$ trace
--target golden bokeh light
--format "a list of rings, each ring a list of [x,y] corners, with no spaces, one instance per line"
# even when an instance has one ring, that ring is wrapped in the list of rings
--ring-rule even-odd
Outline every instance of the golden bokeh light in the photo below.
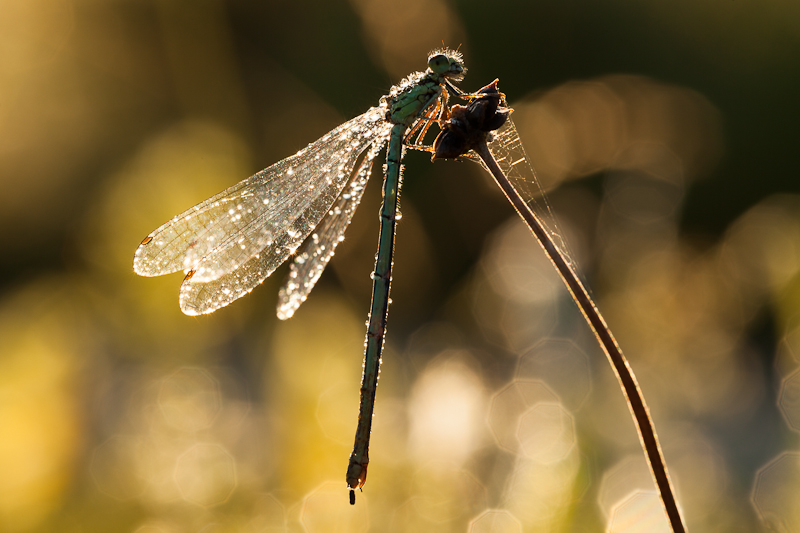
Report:
[[[488,509],[470,523],[469,533],[523,533],[522,524],[509,512],[505,510]]]
[[[588,81],[570,82],[514,103],[514,118],[529,154],[536,163],[536,170],[546,190],[563,181],[614,169],[640,172],[648,176],[677,183],[683,183],[706,175],[716,164],[721,154],[722,143],[719,113],[709,101],[697,92],[681,87],[661,84],[647,78],[627,75],[612,75]]]
[[[4,473],[0,478],[0,521],[10,531],[21,531],[38,526],[41,521],[61,504],[76,468],[79,455],[84,445],[85,417],[76,393],[82,385],[81,369],[85,366],[87,352],[92,349],[88,324],[82,322],[79,309],[72,303],[66,280],[52,279],[6,299],[0,309],[0,432],[0,468]]]
[[[797,480],[800,473],[800,453],[794,451],[781,453],[761,468],[755,476],[751,497],[752,503],[764,524],[772,529],[780,531],[793,531],[800,528],[800,509],[796,487]]]
[[[376,531],[391,532],[660,531],[663,516],[620,386],[558,277],[528,231],[476,164],[427,161],[429,154],[407,151],[390,315],[373,423],[368,482],[351,508],[343,477],[355,430],[384,156],[378,158],[360,210],[319,285],[289,322],[275,318],[276,294],[285,266],[243,300],[210,316],[186,317],[177,306],[181,274],[145,279],[132,272],[133,251],[149,232],[182,211],[298,150],[376,103],[394,82],[425,67],[427,53],[442,46],[461,47],[469,73],[458,86],[469,92],[499,77],[523,142],[549,199],[536,200],[604,314],[645,392],[689,531],[800,530],[797,433],[800,429],[800,201],[797,189],[798,2],[754,0],[598,5],[507,3],[502,6],[436,1],[336,0],[332,2],[5,0],[0,18],[0,510],[0,530],[15,533],[73,532]]]
[[[671,529],[665,517],[658,495],[653,491],[635,491],[617,504],[612,511],[607,530],[610,533],[669,533]]]
[[[460,467],[483,442],[483,388],[479,378],[469,367],[469,354],[444,353],[419,378],[409,400],[410,440],[411,452],[418,462],[427,463],[426,470],[451,467]]]

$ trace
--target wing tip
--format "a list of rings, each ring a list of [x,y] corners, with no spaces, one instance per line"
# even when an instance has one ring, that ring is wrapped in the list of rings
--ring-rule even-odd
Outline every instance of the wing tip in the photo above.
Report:
[[[147,277],[152,277],[156,275],[149,270],[148,270],[138,256],[139,255],[135,255],[133,263],[133,270],[137,275]]]
[[[134,254],[133,265],[133,269],[135,273],[141,276],[152,277],[158,275],[158,273],[154,273],[152,270],[147,268],[147,261],[143,258],[143,254],[147,251],[145,247],[154,240],[153,234],[150,234],[141,241]]]
[[[283,306],[277,309],[277,318],[281,320],[287,320],[293,317],[295,312],[296,308],[285,309]]]

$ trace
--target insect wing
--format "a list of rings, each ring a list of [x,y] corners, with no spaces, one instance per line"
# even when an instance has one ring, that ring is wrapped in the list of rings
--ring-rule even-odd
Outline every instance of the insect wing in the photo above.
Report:
[[[289,319],[310,293],[328,263],[333,256],[337,245],[344,239],[344,234],[361,199],[371,171],[373,161],[385,143],[391,128],[391,124],[386,124],[385,134],[382,142],[376,142],[362,162],[349,185],[342,193],[310,238],[304,245],[300,253],[295,257],[286,280],[280,290],[277,314],[280,319]]]
[[[366,113],[338,127],[296,154],[275,164],[175,217],[149,235],[138,248],[134,260],[134,270],[141,275],[154,276],[184,270],[188,274],[181,291],[181,308],[188,314],[208,313],[226,304],[252,289],[284,261],[314,229],[347,183],[359,156],[375,139],[384,126],[383,115],[380,108],[374,108]],[[208,291],[219,284],[220,294],[211,296]],[[200,290],[193,286],[219,281]]]
[[[531,164],[513,121],[508,117],[504,125],[494,132],[492,140],[488,145],[489,149],[503,172],[520,195],[532,208],[560,250],[569,258],[571,255],[562,235],[555,217],[546,198],[545,192]],[[489,172],[482,160],[472,153],[469,158],[480,163]]]

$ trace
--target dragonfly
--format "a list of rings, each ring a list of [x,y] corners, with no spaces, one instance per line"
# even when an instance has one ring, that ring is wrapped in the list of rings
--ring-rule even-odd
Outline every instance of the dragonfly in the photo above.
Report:
[[[135,250],[133,270],[141,276],[158,276],[181,271],[186,273],[179,292],[180,309],[187,315],[199,315],[213,312],[252,291],[289,258],[293,257],[288,276],[279,291],[278,318],[289,319],[310,293],[340,242],[362,197],[375,158],[386,145],[386,158],[378,249],[373,277],[373,291],[365,345],[364,372],[355,442],[346,473],[351,505],[355,502],[354,488],[362,489],[366,480],[369,442],[379,368],[387,321],[396,222],[400,217],[398,209],[403,157],[407,147],[426,149],[421,144],[430,126],[438,121],[447,106],[449,94],[465,94],[453,84],[462,80],[466,72],[461,53],[443,48],[429,54],[427,71],[410,74],[381,99],[379,105],[338,127],[300,151],[179,214],[149,234]]]

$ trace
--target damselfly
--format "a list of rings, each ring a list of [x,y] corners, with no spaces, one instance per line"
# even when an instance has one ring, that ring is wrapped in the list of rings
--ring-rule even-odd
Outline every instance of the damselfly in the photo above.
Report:
[[[353,489],[362,487],[366,479],[369,439],[381,352],[386,328],[398,202],[401,183],[401,161],[406,147],[421,143],[430,125],[436,121],[447,107],[448,93],[461,94],[451,83],[462,80],[465,70],[460,53],[444,49],[429,54],[427,71],[411,74],[382,98],[378,106],[340,126],[302,150],[180,214],[148,235],[137,248],[133,264],[135,272],[146,277],[185,271],[178,301],[183,312],[190,315],[208,314],[250,292],[292,255],[291,270],[279,293],[278,315],[282,320],[291,317],[314,286],[342,237],[362,196],[375,157],[387,143],[379,244],[373,276],[374,284],[367,334],[358,426],[346,478],[352,504],[355,497]]]

